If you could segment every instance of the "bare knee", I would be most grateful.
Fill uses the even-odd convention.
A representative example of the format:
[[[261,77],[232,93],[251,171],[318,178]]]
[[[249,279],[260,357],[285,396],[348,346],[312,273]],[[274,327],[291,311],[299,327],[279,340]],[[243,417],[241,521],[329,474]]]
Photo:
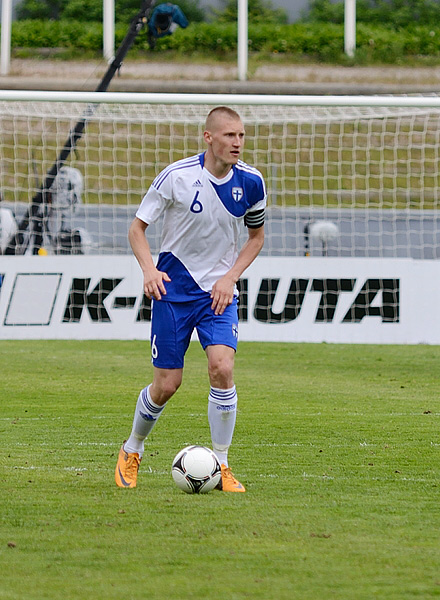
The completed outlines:
[[[160,406],[166,403],[176,392],[180,386],[182,381],[182,369],[176,369],[169,370],[163,369],[155,369],[153,380],[150,389],[150,394],[153,401]]]
[[[208,372],[211,385],[222,389],[226,389],[233,386],[234,359],[234,355],[230,353],[217,353],[212,356],[209,356],[208,368]]]

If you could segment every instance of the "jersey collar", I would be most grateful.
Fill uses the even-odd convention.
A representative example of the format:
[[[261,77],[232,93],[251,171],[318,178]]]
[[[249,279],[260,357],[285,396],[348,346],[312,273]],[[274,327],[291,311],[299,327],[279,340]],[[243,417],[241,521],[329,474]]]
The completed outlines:
[[[232,167],[228,173],[225,177],[220,179],[215,177],[215,176],[208,171],[204,166],[205,160],[205,153],[203,153],[199,155],[200,159],[200,163],[202,168],[207,175],[210,180],[218,185],[220,185],[226,183],[233,177],[234,173],[234,169],[235,165],[232,165]]]

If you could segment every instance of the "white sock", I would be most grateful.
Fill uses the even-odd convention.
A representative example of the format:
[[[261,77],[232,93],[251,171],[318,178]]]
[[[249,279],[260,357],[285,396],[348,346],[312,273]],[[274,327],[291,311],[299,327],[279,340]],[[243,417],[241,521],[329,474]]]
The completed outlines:
[[[129,453],[138,453],[141,458],[144,451],[144,440],[150,433],[166,405],[160,406],[153,402],[149,392],[149,385],[140,392],[138,398],[133,421],[132,431],[130,436],[124,445],[125,451]]]
[[[228,466],[228,450],[231,445],[236,419],[237,395],[235,385],[231,388],[225,390],[211,387],[209,396],[208,409],[208,419],[211,431],[211,435],[213,450],[222,465]]]

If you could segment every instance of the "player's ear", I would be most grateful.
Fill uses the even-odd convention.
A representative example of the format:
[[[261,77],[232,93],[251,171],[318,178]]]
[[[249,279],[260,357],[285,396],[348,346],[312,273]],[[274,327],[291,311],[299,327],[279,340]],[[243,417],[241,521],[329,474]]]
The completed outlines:
[[[212,140],[212,136],[210,131],[206,130],[204,132],[204,139],[207,144],[210,144]]]

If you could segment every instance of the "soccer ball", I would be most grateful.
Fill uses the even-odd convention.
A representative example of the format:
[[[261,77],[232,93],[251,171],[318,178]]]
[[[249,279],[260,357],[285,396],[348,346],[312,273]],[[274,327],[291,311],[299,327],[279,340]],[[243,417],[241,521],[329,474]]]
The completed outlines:
[[[189,494],[198,493],[206,493],[214,489],[221,479],[221,469],[219,461],[213,451],[206,447],[195,445],[184,447],[175,457],[172,464],[172,476],[176,484],[180,489]]]

